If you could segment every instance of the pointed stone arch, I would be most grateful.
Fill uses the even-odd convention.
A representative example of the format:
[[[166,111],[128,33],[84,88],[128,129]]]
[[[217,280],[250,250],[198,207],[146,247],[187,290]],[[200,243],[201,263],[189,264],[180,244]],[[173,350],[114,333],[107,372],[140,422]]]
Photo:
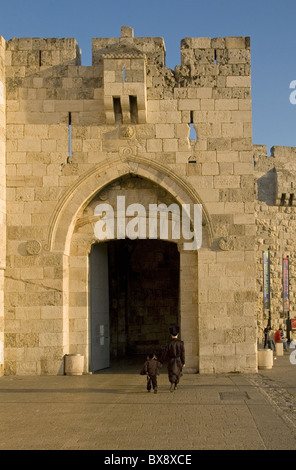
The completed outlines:
[[[163,164],[140,157],[129,156],[125,158],[116,158],[111,161],[106,160],[105,162],[96,166],[82,175],[64,194],[57,205],[50,221],[46,249],[50,251],[57,251],[69,254],[70,243],[75,223],[76,217],[81,208],[85,207],[94,196],[101,191],[114,180],[126,174],[135,174],[152,181],[162,187],[172,195],[180,205],[188,203],[195,204],[201,204],[203,213],[203,225],[205,225],[208,237],[208,243],[210,247],[213,240],[213,228],[211,220],[207,210],[203,202],[194,188],[171,170],[164,166]]]

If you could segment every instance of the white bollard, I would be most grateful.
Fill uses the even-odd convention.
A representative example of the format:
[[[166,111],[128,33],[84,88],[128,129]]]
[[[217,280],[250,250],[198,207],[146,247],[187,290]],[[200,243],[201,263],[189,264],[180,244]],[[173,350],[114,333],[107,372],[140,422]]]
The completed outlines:
[[[258,351],[258,368],[261,369],[265,370],[272,369],[273,365],[273,351],[270,349],[261,349],[259,350]]]
[[[283,347],[283,343],[276,343],[276,356],[283,356],[284,354]]]
[[[83,374],[84,364],[84,356],[79,354],[67,354],[69,355],[65,355],[65,375],[70,375],[72,376],[77,375],[81,375]]]

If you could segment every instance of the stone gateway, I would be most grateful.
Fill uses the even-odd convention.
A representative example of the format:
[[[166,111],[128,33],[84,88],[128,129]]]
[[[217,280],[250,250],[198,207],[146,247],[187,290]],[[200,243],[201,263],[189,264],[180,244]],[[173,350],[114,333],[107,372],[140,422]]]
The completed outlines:
[[[186,38],[181,41],[181,65],[172,70],[165,66],[165,43],[161,37],[134,37],[133,28],[123,26],[120,38],[94,38],[92,44],[92,66],[81,66],[79,47],[75,39],[38,38],[0,39],[0,375],[64,374],[64,355],[77,354],[84,356],[84,373],[92,372],[109,366],[110,360],[160,351],[166,343],[169,325],[180,324],[180,336],[186,346],[186,368],[190,373],[257,372],[257,342],[267,321],[267,312],[263,310],[262,251],[271,248],[273,297],[270,314],[275,327],[284,321],[281,308],[281,255],[289,255],[293,277],[295,212],[294,179],[296,149],[275,147],[268,158],[266,147],[252,144],[250,41],[249,37]],[[127,207],[144,209],[132,222],[134,233],[142,233],[136,222],[149,229],[148,207],[202,207],[201,248],[184,250],[184,239],[174,237],[174,217],[169,213],[166,240],[155,233],[151,240],[140,236],[131,239],[121,234],[98,241],[94,230],[104,213],[96,213],[96,207],[113,207],[114,224],[122,216],[115,202],[123,196]],[[296,289],[291,288],[291,306]],[[192,215],[189,231],[194,228]]]

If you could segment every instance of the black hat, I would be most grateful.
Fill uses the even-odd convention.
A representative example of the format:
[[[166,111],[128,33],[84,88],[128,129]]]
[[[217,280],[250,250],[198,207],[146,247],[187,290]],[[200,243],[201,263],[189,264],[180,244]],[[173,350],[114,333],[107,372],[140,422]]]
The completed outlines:
[[[173,336],[177,336],[179,333],[179,327],[177,326],[173,326],[169,328],[170,334]]]

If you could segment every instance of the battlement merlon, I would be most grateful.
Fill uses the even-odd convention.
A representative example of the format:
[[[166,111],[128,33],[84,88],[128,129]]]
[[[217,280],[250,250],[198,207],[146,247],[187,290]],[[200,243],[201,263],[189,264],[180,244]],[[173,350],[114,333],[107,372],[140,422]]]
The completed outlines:
[[[33,73],[41,68],[61,65],[81,65],[81,50],[75,38],[64,38],[60,39],[56,38],[14,38],[6,42],[6,66],[8,67],[12,66],[23,67]],[[26,69],[26,74],[29,72]]]
[[[215,73],[213,65],[217,68],[216,73],[223,75],[238,75],[243,76],[250,75],[250,66],[251,62],[250,53],[250,37],[219,37],[215,38],[203,37],[198,38],[186,38],[181,41],[181,67],[188,66],[195,69],[196,73],[202,73],[201,67],[205,68],[204,72],[208,73],[210,72]],[[208,66],[212,66],[211,70]]]

